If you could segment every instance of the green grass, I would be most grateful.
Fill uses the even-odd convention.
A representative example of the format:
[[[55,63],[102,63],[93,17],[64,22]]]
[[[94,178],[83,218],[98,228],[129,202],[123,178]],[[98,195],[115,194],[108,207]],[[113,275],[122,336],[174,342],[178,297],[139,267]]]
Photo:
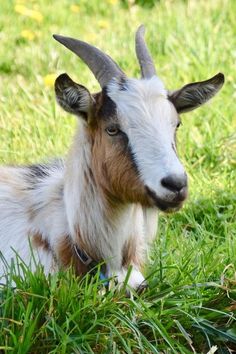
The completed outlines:
[[[152,248],[145,272],[148,278],[149,288],[144,294],[127,298],[124,291],[119,292],[115,289],[105,292],[99,279],[87,277],[80,282],[69,272],[46,278],[40,268],[34,275],[22,265],[26,280],[17,275],[17,271],[12,265],[12,272],[17,288],[5,287],[0,288],[0,352],[13,353],[152,353],[207,353],[212,346],[216,345],[219,353],[228,353],[236,348],[236,163],[235,155],[236,145],[236,88],[235,84],[236,38],[235,14],[236,4],[235,0],[162,1],[141,1],[104,1],[88,0],[74,1],[1,1],[0,22],[0,159],[2,164],[16,164],[39,161],[65,154],[70,143],[76,123],[75,119],[56,107],[53,88],[45,84],[46,76],[67,72],[77,81],[93,91],[98,89],[98,85],[90,72],[80,60],[53,40],[51,34],[56,33],[78,37],[96,45],[110,54],[130,76],[139,77],[139,68],[134,53],[134,33],[140,22],[147,25],[147,40],[157,66],[158,73],[171,90],[191,81],[207,79],[221,70],[227,78],[224,88],[210,104],[182,117],[183,124],[178,133],[179,152],[189,174],[190,196],[184,208],[175,215],[161,216],[158,236]],[[24,15],[25,10],[22,6],[39,12],[33,13],[34,18]]]

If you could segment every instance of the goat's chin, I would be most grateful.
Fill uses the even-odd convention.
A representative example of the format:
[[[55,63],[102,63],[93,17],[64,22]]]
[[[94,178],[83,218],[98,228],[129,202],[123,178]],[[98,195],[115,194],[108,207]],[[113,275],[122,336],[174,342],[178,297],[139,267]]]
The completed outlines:
[[[183,202],[180,203],[176,206],[167,207],[166,209],[162,209],[157,206],[160,210],[166,213],[173,213],[178,211],[182,208],[183,204]]]
[[[158,201],[154,202],[155,207],[156,207],[161,211],[167,213],[172,213],[176,212],[182,208],[183,204],[183,202],[177,203],[172,203],[164,201]]]
[[[185,200],[177,201],[172,201],[166,200],[157,196],[157,194],[147,187],[146,187],[149,199],[149,201],[152,207],[156,207],[161,211],[167,213],[173,213],[181,209],[183,205],[184,201]]]

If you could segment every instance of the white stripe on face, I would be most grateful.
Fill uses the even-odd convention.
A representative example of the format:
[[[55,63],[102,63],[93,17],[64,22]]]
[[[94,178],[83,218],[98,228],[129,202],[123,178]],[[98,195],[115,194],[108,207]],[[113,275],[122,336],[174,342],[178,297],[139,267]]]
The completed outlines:
[[[167,199],[171,198],[169,190],[162,186],[161,180],[167,176],[174,175],[180,178],[185,174],[184,169],[179,160],[173,148],[175,143],[174,138],[176,126],[178,119],[177,113],[173,105],[167,98],[167,94],[162,83],[159,78],[153,77],[152,79],[146,80],[127,79],[124,89],[122,91],[117,83],[113,82],[108,86],[108,94],[112,100],[116,103],[118,118],[121,128],[125,132],[129,139],[129,143],[141,178],[144,184],[153,191],[154,191],[159,198]]]

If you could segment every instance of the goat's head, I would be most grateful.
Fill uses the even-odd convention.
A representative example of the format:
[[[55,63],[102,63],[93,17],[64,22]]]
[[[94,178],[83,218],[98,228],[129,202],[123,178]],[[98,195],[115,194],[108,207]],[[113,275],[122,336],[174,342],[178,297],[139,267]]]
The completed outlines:
[[[129,79],[111,58],[96,48],[84,42],[55,34],[54,38],[78,55],[89,67],[99,82],[102,88],[100,93],[91,95],[86,88],[72,81],[67,74],[60,75],[55,82],[55,89],[58,102],[66,110],[82,118],[91,142],[92,156],[92,161],[97,181],[106,191],[107,195],[123,202],[133,202],[148,206],[155,206],[164,211],[170,211],[180,208],[187,195],[187,177],[184,169],[178,158],[176,150],[176,132],[180,122],[179,114],[195,109],[213,97],[220,89],[224,82],[224,76],[220,73],[208,80],[189,84],[176,91],[167,91],[162,82],[157,76],[153,62],[144,41],[144,27],[140,26],[136,34],[136,53],[142,70],[142,80]]]

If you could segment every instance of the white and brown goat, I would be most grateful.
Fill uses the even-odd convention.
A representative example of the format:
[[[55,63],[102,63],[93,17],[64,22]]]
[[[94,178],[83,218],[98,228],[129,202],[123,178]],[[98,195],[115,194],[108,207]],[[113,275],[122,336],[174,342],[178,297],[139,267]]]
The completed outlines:
[[[157,76],[153,62],[144,41],[144,27],[140,26],[136,34],[136,53],[141,67],[142,79],[129,79],[111,58],[96,48],[84,42],[55,34],[54,38],[79,56],[89,67],[101,85],[102,91],[93,95],[84,87],[72,81],[67,74],[60,75],[55,81],[55,90],[58,103],[67,111],[77,116],[80,124],[70,151],[65,160],[57,160],[50,164],[21,167],[0,167],[0,250],[8,263],[18,253],[27,265],[31,261],[31,244],[38,260],[43,265],[46,273],[54,272],[60,267],[74,266],[77,274],[83,274],[88,271],[90,262],[106,261],[106,276],[114,275],[121,284],[126,277],[128,266],[132,264],[132,270],[129,280],[129,285],[136,288],[145,281],[141,271],[148,243],[156,236],[157,220],[157,211],[175,211],[181,207],[187,195],[187,177],[184,169],[177,156],[175,134],[180,123],[179,114],[197,108],[215,95],[223,85],[224,77],[221,73],[206,81],[189,84],[178,90],[168,91]],[[2,262],[0,268],[1,275],[8,270]]]

